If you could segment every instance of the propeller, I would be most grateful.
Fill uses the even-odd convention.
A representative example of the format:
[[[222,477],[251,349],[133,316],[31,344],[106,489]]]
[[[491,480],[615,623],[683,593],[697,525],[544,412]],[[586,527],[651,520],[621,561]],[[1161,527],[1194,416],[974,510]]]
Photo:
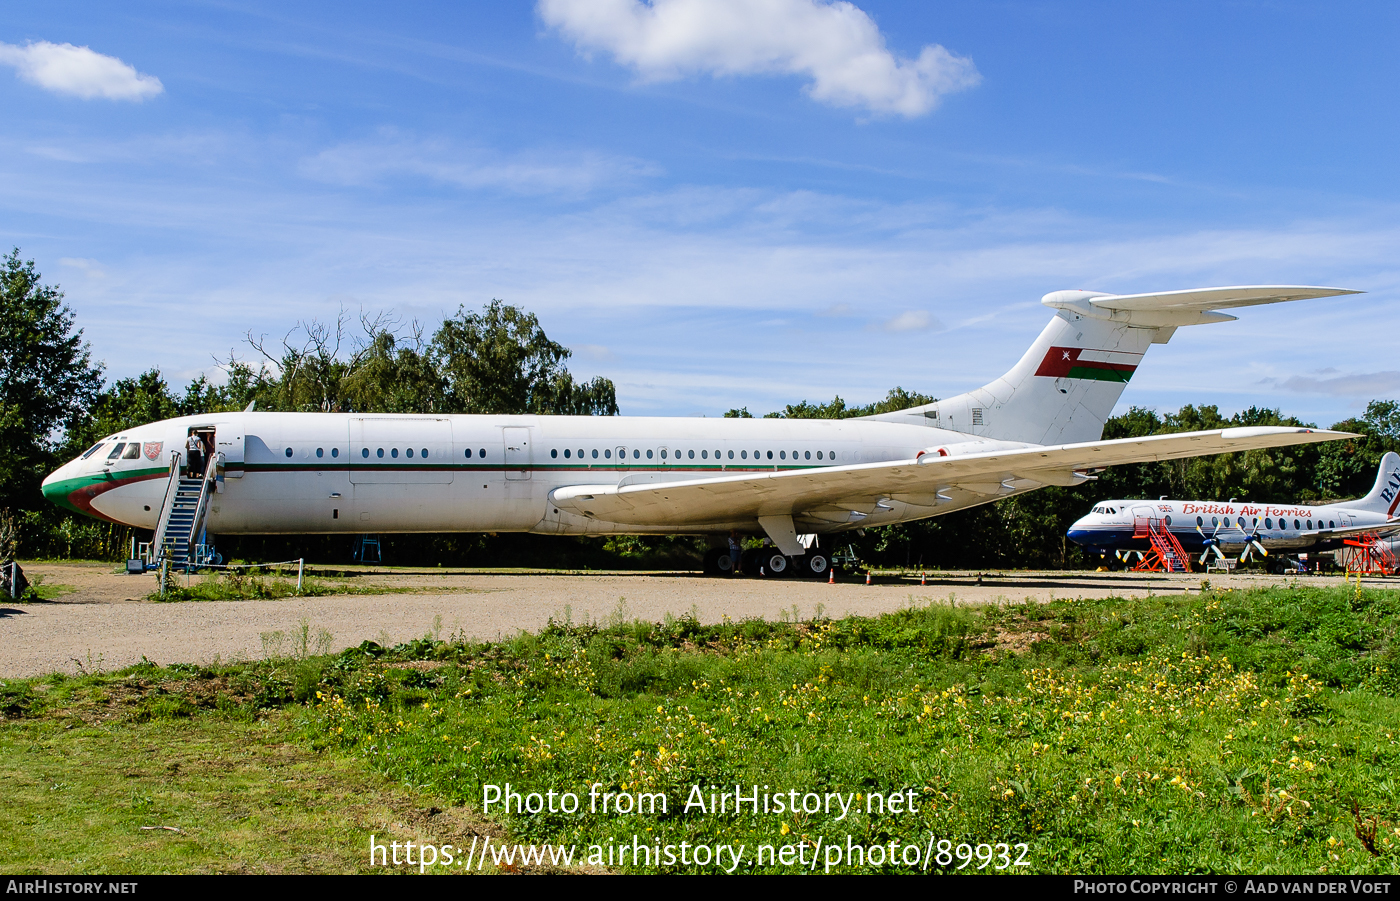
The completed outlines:
[[[1219,559],[1223,561],[1227,559],[1223,552],[1219,549],[1219,542],[1217,535],[1221,525],[1217,523],[1210,536],[1206,536],[1199,525],[1196,526],[1196,531],[1202,536],[1204,549],[1202,554],[1198,561],[1199,565],[1205,566],[1212,552],[1214,552]]]
[[[1257,549],[1261,556],[1267,557],[1268,553],[1266,549],[1258,537],[1258,520],[1256,516],[1253,525],[1253,532],[1245,534],[1245,547],[1239,558],[1239,562],[1243,563],[1247,563],[1252,552]]]

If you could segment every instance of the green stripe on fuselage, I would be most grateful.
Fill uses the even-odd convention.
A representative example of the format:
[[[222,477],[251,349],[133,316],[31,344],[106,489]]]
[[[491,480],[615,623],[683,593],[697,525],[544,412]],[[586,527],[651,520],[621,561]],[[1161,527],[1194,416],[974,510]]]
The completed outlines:
[[[110,474],[100,473],[87,474],[47,484],[42,489],[45,498],[61,508],[84,515],[92,515],[71,502],[71,495],[89,488],[100,487],[103,493],[131,482],[164,476],[169,472],[164,466],[145,469],[123,471],[119,477]]]

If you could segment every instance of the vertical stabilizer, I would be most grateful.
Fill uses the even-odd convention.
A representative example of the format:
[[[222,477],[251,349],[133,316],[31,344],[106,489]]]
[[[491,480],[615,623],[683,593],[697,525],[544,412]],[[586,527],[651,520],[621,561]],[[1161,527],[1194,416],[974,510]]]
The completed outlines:
[[[1172,329],[1146,328],[1081,316],[1069,311],[1059,311],[1018,363],[1005,375],[982,388],[924,406],[878,417],[907,423],[917,421],[932,426],[994,439],[1042,444],[1057,444],[1099,440],[1105,423],[1151,343],[1166,340]]]
[[[1381,459],[1376,481],[1370,492],[1363,498],[1344,506],[1385,513],[1389,516],[1394,517],[1400,504],[1400,456],[1393,452],[1388,452]]]
[[[870,418],[908,424],[916,423],[993,439],[1051,445],[1100,440],[1104,425],[1150,345],[1167,343],[1179,326],[1233,321],[1234,317],[1219,309],[1356,293],[1345,289],[1299,286],[1238,286],[1130,295],[1070,290],[1047,293],[1041,301],[1058,312],[1019,362],[1002,377],[978,389],[939,402]]]

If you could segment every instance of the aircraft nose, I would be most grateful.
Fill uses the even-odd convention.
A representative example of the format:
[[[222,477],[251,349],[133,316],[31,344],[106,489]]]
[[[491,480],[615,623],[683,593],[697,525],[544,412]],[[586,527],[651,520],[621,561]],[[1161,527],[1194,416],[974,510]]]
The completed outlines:
[[[63,476],[63,467],[52,473],[43,480],[41,490],[45,498],[56,505],[62,507],[71,507],[67,500],[68,490],[65,484],[66,480]]]
[[[1081,528],[1078,522],[1067,532],[1068,539],[1079,545],[1087,545],[1091,540],[1092,536],[1092,532],[1087,529]]]

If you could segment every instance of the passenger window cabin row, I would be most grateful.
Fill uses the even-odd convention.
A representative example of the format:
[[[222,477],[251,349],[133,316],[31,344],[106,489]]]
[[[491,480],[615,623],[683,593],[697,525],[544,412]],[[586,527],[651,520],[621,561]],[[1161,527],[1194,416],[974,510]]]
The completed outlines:
[[[806,461],[836,461],[836,451],[790,451],[753,450],[751,460]],[[661,449],[658,456],[663,460],[711,460],[711,451],[707,449],[673,450]],[[566,448],[562,452],[563,459],[614,459],[613,448],[595,448],[591,450]],[[399,459],[401,451],[398,447],[370,449],[362,446],[360,453],[362,459],[370,459],[372,452],[375,459]],[[750,461],[750,452],[746,450],[729,450],[726,455],[720,450],[713,450],[714,461],[733,460]],[[408,448],[403,451],[403,459],[427,459],[431,456],[428,448],[418,449]],[[630,452],[632,460],[655,459],[658,453],[651,449],[632,448]],[[139,454],[140,444],[132,444],[126,458],[133,458]],[[485,447],[475,450],[475,458],[484,459],[488,456]],[[617,448],[619,462],[627,457],[629,452],[627,448]],[[288,445],[283,451],[287,458],[295,457],[295,449]],[[314,454],[318,458],[325,458],[326,448],[317,447]],[[557,448],[550,450],[551,459],[560,459],[561,451]],[[474,449],[466,448],[463,455],[467,459],[474,459]],[[331,458],[339,458],[339,448],[331,447],[329,453]],[[108,459],[115,458],[124,445],[118,445]]]
[[[1293,519],[1292,529],[1298,531],[1311,531],[1314,527],[1314,521],[1310,519],[1306,520]],[[1233,527],[1243,530],[1249,528],[1258,529],[1260,525],[1258,517],[1254,517],[1251,524],[1247,526],[1245,517],[1237,517]],[[1212,516],[1208,527],[1203,516],[1196,516],[1196,525],[1199,529],[1203,527],[1218,528],[1221,524],[1220,517]],[[1275,520],[1271,517],[1266,517],[1263,522],[1263,529],[1270,531],[1275,530]],[[1285,531],[1289,529],[1288,521],[1280,517],[1277,521],[1277,530]],[[1325,526],[1329,529],[1336,529],[1335,520],[1329,520]],[[1170,527],[1172,523],[1172,518],[1169,514],[1165,519],[1165,524]],[[1225,528],[1233,528],[1227,516],[1224,521]],[[1323,520],[1318,520],[1316,524],[1318,529],[1323,529]]]
[[[673,450],[661,449],[658,454],[662,460],[711,460],[711,452],[707,449]],[[613,459],[612,448],[592,449],[590,458],[584,449],[562,449],[562,455],[564,459],[603,459]],[[630,451],[632,459],[654,459],[655,452],[651,449],[645,450],[634,448]],[[772,449],[765,452],[756,449],[752,453],[752,460],[775,460],[775,453]],[[747,450],[729,450],[726,459],[750,460],[750,452]],[[815,451],[815,459],[819,461],[835,461],[836,451]],[[813,451],[800,452],[794,449],[790,457],[792,461],[813,459]],[[788,461],[790,452],[780,449],[776,454],[776,460]],[[725,458],[721,450],[714,450],[713,460],[721,461]],[[558,459],[561,455],[560,449],[555,448],[550,451],[551,459]],[[619,459],[625,458],[629,452],[627,448],[618,448]]]

